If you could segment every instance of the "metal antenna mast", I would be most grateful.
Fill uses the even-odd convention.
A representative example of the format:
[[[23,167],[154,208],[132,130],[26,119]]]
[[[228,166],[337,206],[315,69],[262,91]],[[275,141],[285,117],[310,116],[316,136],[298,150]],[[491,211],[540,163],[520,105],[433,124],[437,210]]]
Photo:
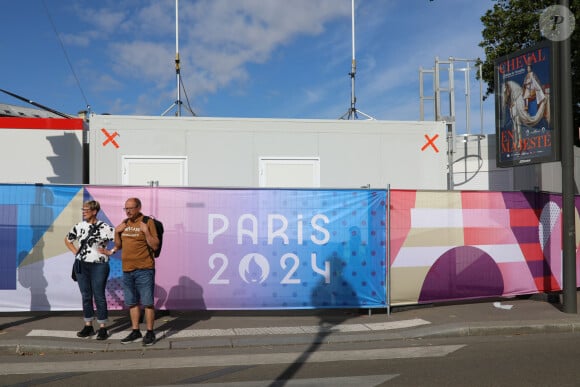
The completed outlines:
[[[347,111],[340,119],[359,119],[359,114],[363,116],[367,119],[374,119],[374,118],[356,108],[355,83],[356,68],[355,49],[355,11],[354,0],[351,0],[352,40],[352,64],[351,71],[349,74],[351,78],[351,98],[350,107]]]
[[[177,87],[177,97],[175,102],[167,109],[162,113],[162,116],[166,115],[170,111],[176,106],[176,116],[181,116],[181,106],[182,104],[180,92],[181,87],[180,63],[179,50],[179,17],[178,13],[179,9],[178,4],[178,0],[175,0],[175,8],[176,30],[176,51],[175,64]]]

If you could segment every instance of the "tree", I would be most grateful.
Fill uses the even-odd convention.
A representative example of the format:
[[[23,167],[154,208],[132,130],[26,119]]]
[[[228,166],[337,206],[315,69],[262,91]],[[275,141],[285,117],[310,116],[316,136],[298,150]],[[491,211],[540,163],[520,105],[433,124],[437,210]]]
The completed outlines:
[[[544,39],[541,34],[539,23],[540,14],[547,7],[560,4],[559,0],[495,0],[496,4],[481,17],[484,28],[482,32],[483,40],[478,44],[485,50],[485,61],[479,61],[482,65],[482,78],[487,83],[488,87],[484,98],[494,93],[494,64],[497,58],[534,45]],[[574,128],[580,128],[580,0],[569,0],[569,7],[576,20],[576,25],[571,38],[571,58]],[[576,145],[580,145],[578,137],[578,130],[575,130]]]

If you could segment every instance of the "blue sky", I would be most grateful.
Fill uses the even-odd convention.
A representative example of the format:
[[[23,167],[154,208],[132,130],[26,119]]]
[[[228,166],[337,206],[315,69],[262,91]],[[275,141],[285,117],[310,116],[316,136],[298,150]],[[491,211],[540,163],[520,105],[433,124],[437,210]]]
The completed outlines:
[[[181,77],[186,91],[181,93],[181,101],[189,103],[197,115],[217,117],[315,118],[332,119],[341,117],[350,108],[352,44],[351,0],[179,0],[179,52],[181,60]],[[2,47],[1,88],[62,112],[74,114],[90,106],[92,112],[129,115],[160,115],[173,104],[177,96],[175,65],[176,41],[175,0],[23,0],[2,2],[0,18],[0,42]],[[494,5],[492,0],[355,0],[356,109],[380,120],[416,120],[420,119],[419,69],[433,69],[436,59],[485,57],[480,46],[482,25],[480,17]],[[463,72],[457,71],[456,84],[457,133],[465,132],[465,85]],[[472,133],[480,131],[479,84],[473,76],[469,79],[472,107],[469,111]],[[484,133],[494,132],[493,97],[484,102]],[[29,106],[4,94],[0,94],[0,102]],[[426,103],[425,119],[433,119],[433,104]],[[431,93],[432,78],[427,77],[425,93]],[[457,61],[455,68],[465,67],[465,62]]]

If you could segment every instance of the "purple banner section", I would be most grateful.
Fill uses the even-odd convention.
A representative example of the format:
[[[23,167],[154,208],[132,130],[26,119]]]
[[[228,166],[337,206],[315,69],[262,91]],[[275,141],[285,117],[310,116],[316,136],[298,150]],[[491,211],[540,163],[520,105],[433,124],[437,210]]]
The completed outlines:
[[[123,206],[126,198],[139,197],[143,203],[142,212],[163,221],[165,229],[163,249],[156,261],[156,308],[178,310],[261,309],[358,308],[386,307],[386,190],[267,190],[168,188],[104,187],[88,186],[85,193],[101,203],[101,218],[116,226],[124,220]],[[108,289],[109,306],[122,308],[120,257],[115,256],[111,264],[112,269]]]

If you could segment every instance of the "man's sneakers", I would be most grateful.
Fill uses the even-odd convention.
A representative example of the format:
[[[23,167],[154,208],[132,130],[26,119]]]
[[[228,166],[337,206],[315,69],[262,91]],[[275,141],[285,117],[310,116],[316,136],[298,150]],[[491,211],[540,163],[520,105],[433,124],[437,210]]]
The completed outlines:
[[[155,334],[152,330],[150,331],[148,330],[144,338],[143,339],[143,346],[150,346],[154,344],[156,340]]]
[[[77,337],[83,338],[87,338],[96,334],[92,325],[85,325],[81,331],[77,332]]]
[[[137,340],[142,338],[142,335],[140,331],[138,330],[132,330],[132,332],[126,337],[121,340],[121,343],[124,344],[128,344],[133,342]]]
[[[131,343],[138,340],[142,338],[143,347],[144,346],[150,346],[154,344],[156,340],[155,333],[152,331],[147,331],[145,336],[143,337],[140,331],[138,330],[132,330],[132,331],[128,336],[121,340],[121,344],[126,344]]]
[[[99,340],[106,340],[109,336],[109,334],[106,328],[104,327],[102,327],[98,330],[96,339]]]

